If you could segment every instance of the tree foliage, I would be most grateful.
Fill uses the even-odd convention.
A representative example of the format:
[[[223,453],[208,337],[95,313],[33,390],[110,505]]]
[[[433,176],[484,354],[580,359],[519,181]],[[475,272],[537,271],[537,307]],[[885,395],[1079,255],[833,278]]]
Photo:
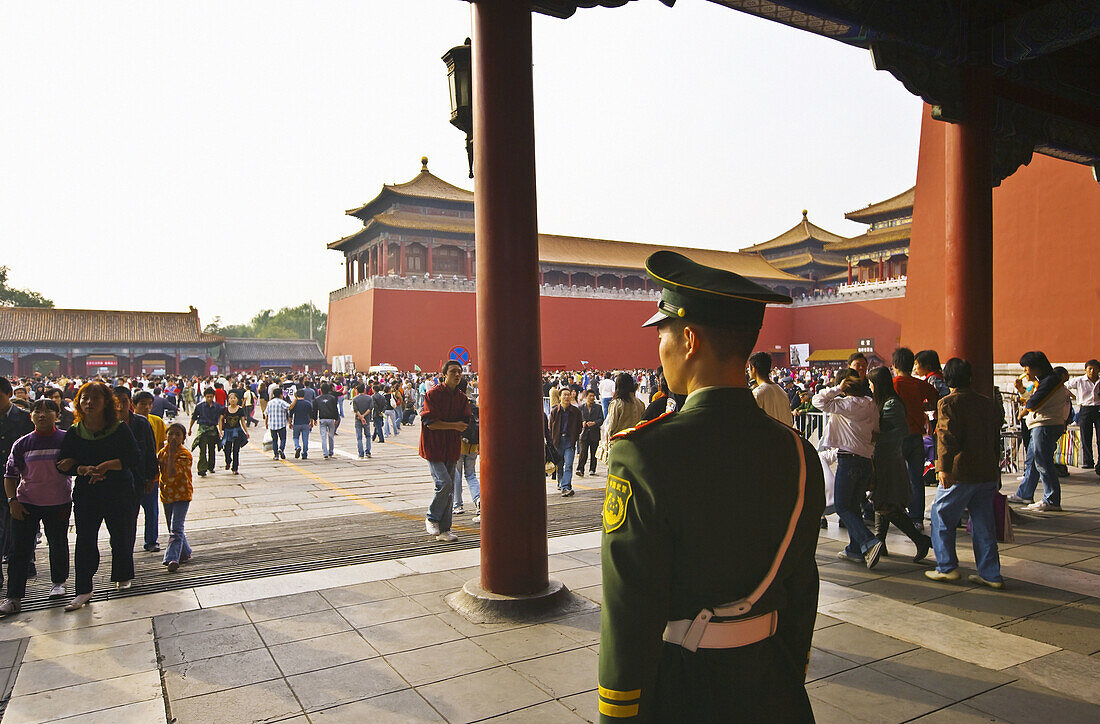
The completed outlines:
[[[8,286],[9,267],[0,265],[0,306],[17,307],[54,307],[53,301],[36,292],[27,290],[13,288]]]
[[[220,317],[216,317],[204,327],[204,332],[233,337],[301,339],[310,338],[310,305],[306,303],[295,307],[283,307],[277,311],[265,309],[256,314],[248,323],[223,325]],[[313,329],[312,337],[324,348],[327,323],[327,315],[315,307],[312,311]]]

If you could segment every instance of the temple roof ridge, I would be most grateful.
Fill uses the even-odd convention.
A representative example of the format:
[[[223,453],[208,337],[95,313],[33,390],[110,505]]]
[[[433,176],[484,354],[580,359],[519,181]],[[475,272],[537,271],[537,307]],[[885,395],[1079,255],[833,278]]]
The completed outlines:
[[[416,198],[463,202],[473,203],[474,195],[473,191],[467,190],[447,182],[431,173],[428,168],[428,160],[426,156],[421,158],[422,167],[419,173],[407,182],[392,184],[383,184],[382,190],[372,199],[358,207],[346,211],[346,215],[357,216],[388,194]]]
[[[890,198],[870,204],[863,208],[845,213],[845,219],[862,223],[871,223],[874,219],[873,217],[885,216],[908,209],[911,215],[915,196],[915,185],[908,189]]]
[[[823,242],[826,246],[833,243],[847,241],[847,237],[832,233],[808,221],[808,210],[802,209],[802,218],[797,224],[781,234],[769,240],[746,247],[740,251],[758,252],[790,246],[812,238]]]

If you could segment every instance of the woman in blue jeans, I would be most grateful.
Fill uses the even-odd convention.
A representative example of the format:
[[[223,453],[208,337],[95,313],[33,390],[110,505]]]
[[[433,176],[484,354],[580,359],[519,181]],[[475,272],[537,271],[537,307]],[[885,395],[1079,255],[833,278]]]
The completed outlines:
[[[167,429],[167,443],[158,454],[158,460],[161,476],[160,497],[164,508],[166,524],[170,533],[170,538],[163,562],[170,573],[178,570],[180,564],[190,560],[192,552],[185,535],[184,526],[187,512],[193,496],[193,486],[191,473],[192,455],[183,444],[186,429],[180,424],[175,422]]]
[[[834,486],[834,507],[849,535],[849,545],[837,555],[842,560],[864,563],[869,569],[877,565],[884,545],[867,527],[862,518],[862,503],[872,482],[872,457],[874,449],[872,438],[879,425],[879,410],[866,383],[855,370],[849,369],[839,373],[836,381],[838,385],[819,392],[813,398],[813,405],[831,416],[822,438],[821,447],[838,449],[838,463]]]
[[[1044,353],[1040,351],[1029,351],[1022,356],[1020,362],[1026,373],[1039,379],[1039,383],[1019,413],[1030,432],[1025,461],[1025,470],[1022,482],[1015,494],[1008,497],[1008,502],[1028,504],[1025,509],[1038,512],[1057,512],[1062,510],[1060,504],[1060,485],[1054,459],[1058,440],[1065,431],[1065,425],[1071,410],[1070,396],[1061,376],[1056,373]],[[1044,486],[1044,495],[1041,501],[1031,502],[1040,478]]]

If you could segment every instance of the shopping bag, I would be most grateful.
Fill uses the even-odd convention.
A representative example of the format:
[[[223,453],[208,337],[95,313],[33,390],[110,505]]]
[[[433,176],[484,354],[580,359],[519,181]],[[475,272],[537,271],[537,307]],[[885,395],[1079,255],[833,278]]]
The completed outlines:
[[[1076,427],[1069,427],[1058,441],[1055,452],[1054,459],[1054,463],[1068,466],[1081,467],[1081,446],[1080,429]]]
[[[1007,503],[1007,499],[1005,495],[998,491],[993,498],[993,506],[995,519],[997,539],[999,542],[1006,543],[1014,542],[1014,537],[1011,519],[1010,509]]]
[[[265,430],[262,440],[262,447],[265,452],[271,452],[273,448],[273,444],[272,435],[270,430]]]
[[[835,512],[834,501],[835,475],[832,465],[837,460],[837,453],[836,449],[830,448],[825,450],[819,451],[819,458],[823,473],[825,485],[825,500],[826,506],[824,514],[830,514]]]

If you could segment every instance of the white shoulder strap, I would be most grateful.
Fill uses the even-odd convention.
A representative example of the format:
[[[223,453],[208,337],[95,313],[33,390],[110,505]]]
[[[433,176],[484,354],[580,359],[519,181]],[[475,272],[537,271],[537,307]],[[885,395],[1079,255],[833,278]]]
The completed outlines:
[[[714,613],[721,617],[739,616],[749,612],[752,607],[773,583],[791,542],[804,505],[807,467],[802,439],[796,431],[792,429],[790,431],[795,441],[799,460],[799,473],[796,500],[788,526],[768,573],[756,588],[745,598],[714,608]]]

